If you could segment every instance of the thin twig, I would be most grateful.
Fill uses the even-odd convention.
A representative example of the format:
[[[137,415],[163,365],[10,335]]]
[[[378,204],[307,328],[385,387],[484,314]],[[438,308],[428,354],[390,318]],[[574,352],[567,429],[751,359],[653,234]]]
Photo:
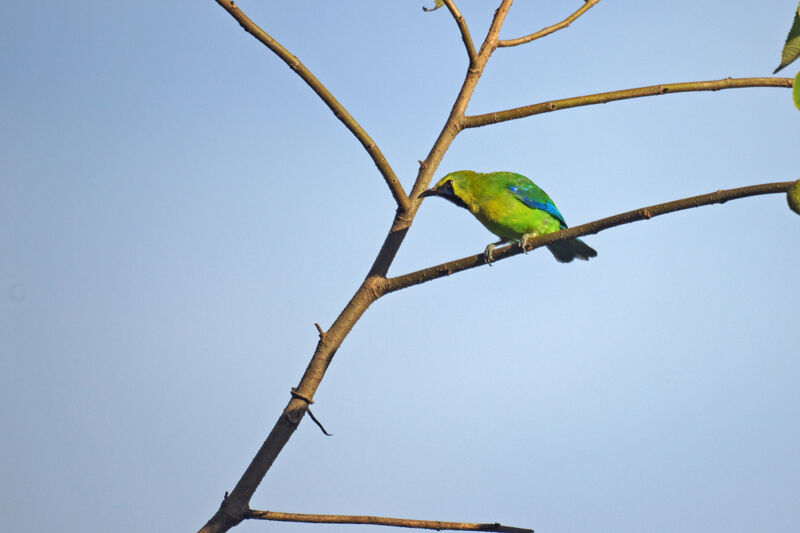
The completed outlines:
[[[404,211],[409,208],[410,203],[406,193],[390,165],[375,142],[345,108],[299,59],[257,25],[231,0],[214,0],[222,7],[240,24],[242,28],[271,50],[305,81],[331,110],[334,114],[353,134],[363,146],[374,162],[388,186],[399,208]]]
[[[569,26],[569,25],[599,2],[601,0],[589,0],[570,16],[558,23],[526,36],[514,39],[506,40],[502,40],[497,43],[497,47],[509,47],[524,44],[543,37]]]
[[[498,523],[471,523],[432,521],[374,516],[305,514],[268,511],[250,510],[245,517],[249,519],[254,519],[293,522],[340,524],[361,524],[437,530],[480,531],[485,531],[505,533],[533,533],[533,529],[504,526]]]
[[[525,244],[525,250],[529,251],[557,241],[598,233],[603,230],[673,212],[713,204],[724,203],[730,200],[752,196],[786,192],[794,182],[785,182],[767,183],[734,189],[724,190],[646,207],[605,218],[557,232],[531,238]],[[484,254],[479,254],[452,261],[400,276],[386,279],[383,290],[386,294],[469,269],[487,264]],[[519,254],[524,252],[519,244],[513,244],[493,251],[493,262]]]
[[[462,39],[466,48],[469,59],[470,65],[474,65],[476,58],[476,53],[472,39],[466,21],[453,0],[444,0],[444,3],[455,20],[461,33]]]
[[[311,410],[310,407],[307,407],[307,412],[309,416],[312,420],[318,427],[323,433],[324,435],[329,436],[333,436],[333,434],[329,433],[322,424],[316,417]]]
[[[792,88],[795,81],[791,78],[760,77],[762,78],[728,78],[720,80],[664,84],[594,94],[544,102],[516,108],[479,115],[465,116],[464,128],[479,127],[550,112],[576,107],[598,104],[627,99],[684,92],[703,91],[715,91],[734,88],[757,87],[771,87]]]
[[[483,43],[478,51],[475,64],[468,69],[467,74],[446,122],[431,150],[421,166],[416,180],[410,194],[411,198],[417,198],[419,194],[427,188],[446,151],[458,133],[463,130],[466,108],[489,59],[496,49],[500,31],[512,4],[514,0],[504,0],[495,12],[492,22]],[[418,206],[419,202],[414,203]]]
[[[424,161],[422,161],[414,184],[408,196],[415,198],[428,187],[436,171],[451,143],[462,130],[467,106],[490,57],[495,50],[500,30],[514,0],[503,0],[495,13],[484,41],[477,53],[475,63],[468,68],[464,81],[441,131]],[[368,274],[368,279],[374,278],[376,283],[381,284],[392,263],[413,221],[420,203],[416,200],[409,211],[397,213]]]

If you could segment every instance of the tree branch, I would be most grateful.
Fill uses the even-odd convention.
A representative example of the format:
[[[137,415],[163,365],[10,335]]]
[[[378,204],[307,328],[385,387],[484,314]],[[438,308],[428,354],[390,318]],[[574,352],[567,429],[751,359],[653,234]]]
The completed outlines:
[[[232,0],[214,0],[222,7],[240,24],[242,28],[271,50],[306,82],[331,110],[334,114],[351,132],[363,146],[377,167],[388,186],[400,210],[405,211],[409,209],[410,205],[409,199],[393,170],[375,142],[345,108],[299,59],[291,53],[244,14]]]
[[[420,161],[420,167],[414,184],[409,196],[416,199],[420,193],[428,187],[448,148],[455,138],[464,128],[464,120],[467,106],[489,59],[496,48],[499,33],[513,0],[503,0],[495,12],[492,22],[474,63],[467,70],[464,81],[441,131],[424,161]],[[398,212],[369,272],[368,278],[373,277],[379,282],[383,280],[397,253],[412,223],[421,202],[415,199],[409,211]]]
[[[794,182],[790,181],[762,184],[727,190],[721,190],[711,193],[687,198],[630,211],[564,230],[528,239],[524,245],[526,252],[558,241],[598,233],[607,229],[669,213],[751,196],[787,192]],[[400,276],[386,279],[382,291],[386,294],[486,264],[484,253],[452,261]],[[493,262],[520,254],[524,251],[519,244],[513,244],[493,251]]]
[[[222,502],[218,510],[201,529],[201,533],[221,533],[240,523],[249,511],[249,501],[271,466],[300,423],[324,375],[336,352],[353,327],[370,305],[384,294],[385,276],[399,249],[420,205],[419,201],[410,202],[379,150],[352,118],[311,73],[290,53],[251,21],[230,0],[215,0],[249,32],[278,55],[312,87],[360,140],[378,165],[400,205],[388,234],[366,278],[329,329],[319,340],[314,353],[291,399],[260,448],[230,494]],[[465,110],[489,58],[495,49],[500,30],[513,0],[502,0],[495,14],[485,40],[477,54],[475,63],[470,66],[450,114],[426,159],[421,165],[412,194],[414,198],[427,187],[446,150],[463,127]]]
[[[469,58],[470,66],[474,65],[476,58],[476,53],[466,21],[453,0],[444,0],[444,3],[457,23]]]
[[[443,128],[425,160],[421,164],[417,178],[410,194],[410,198],[417,198],[420,193],[428,187],[435,171],[449,146],[455,138],[458,133],[464,129],[465,114],[467,106],[490,57],[497,47],[498,36],[510,8],[514,0],[504,0],[495,12],[491,25],[476,57],[475,65],[470,65],[461,88]],[[420,202],[416,201],[414,205],[418,207]]]
[[[372,516],[304,514],[251,510],[246,514],[246,518],[264,520],[294,522],[340,524],[361,524],[437,530],[480,531],[487,531],[503,533],[533,533],[532,529],[504,526],[498,523],[469,523],[432,521]]]
[[[300,423],[325,373],[337,350],[354,325],[373,302],[383,295],[382,284],[378,278],[370,277],[365,280],[329,329],[319,340],[316,349],[297,387],[292,390],[292,397],[271,431],[230,494],[223,501],[215,515],[201,528],[200,533],[217,533],[226,531],[242,521],[249,510],[249,501],[271,466]]]
[[[497,47],[510,47],[524,44],[543,37],[567,27],[573,22],[601,0],[589,0],[570,16],[558,23],[526,36],[514,39],[506,40],[502,40],[497,43]]]
[[[726,89],[750,87],[773,87],[792,88],[795,81],[791,78],[780,78],[765,77],[761,78],[728,78],[720,80],[665,84],[594,94],[550,101],[507,110],[478,115],[465,116],[464,128],[479,127],[564,109],[597,104],[602,104],[613,101],[650,96],[684,92],[703,91],[716,91]]]

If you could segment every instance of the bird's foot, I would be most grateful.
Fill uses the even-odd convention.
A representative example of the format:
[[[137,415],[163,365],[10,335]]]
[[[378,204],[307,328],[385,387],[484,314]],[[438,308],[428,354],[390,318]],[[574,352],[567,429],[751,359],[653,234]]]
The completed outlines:
[[[496,243],[492,243],[492,244],[487,245],[484,252],[484,259],[486,263],[491,267],[494,260],[492,256]]]
[[[522,236],[518,242],[522,251],[526,254],[530,251],[525,248],[525,244],[528,239],[536,236],[536,234],[534,233],[527,233]]]
[[[493,253],[494,248],[498,245],[509,242],[505,240],[501,240],[494,243],[487,245],[484,252],[484,257],[486,264],[490,265],[494,262]]]

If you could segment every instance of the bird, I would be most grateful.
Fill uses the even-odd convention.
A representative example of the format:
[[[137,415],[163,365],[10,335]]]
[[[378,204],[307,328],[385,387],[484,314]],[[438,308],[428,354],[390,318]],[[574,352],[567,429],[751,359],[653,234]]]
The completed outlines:
[[[431,188],[421,193],[419,197],[439,196],[469,211],[491,232],[501,239],[497,242],[488,244],[483,254],[488,265],[493,261],[492,252],[496,245],[512,242],[524,243],[527,238],[559,231],[568,227],[563,217],[550,197],[528,178],[520,174],[504,171],[483,173],[467,170],[448,173]],[[547,244],[548,249],[560,263],[568,263],[576,259],[587,260],[597,256],[597,252],[580,239],[574,238]]]

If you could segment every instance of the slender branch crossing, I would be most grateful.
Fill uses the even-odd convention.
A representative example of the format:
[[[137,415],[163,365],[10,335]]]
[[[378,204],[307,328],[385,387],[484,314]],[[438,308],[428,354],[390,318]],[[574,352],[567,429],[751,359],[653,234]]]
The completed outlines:
[[[511,527],[496,523],[469,523],[436,521],[383,517],[375,516],[305,514],[250,510],[245,518],[265,520],[310,523],[345,524],[377,525],[409,528],[439,530],[470,531],[480,531],[506,533],[533,533],[533,529]]]
[[[558,23],[526,36],[514,39],[506,40],[502,40],[497,43],[497,47],[509,47],[521,45],[546,36],[565,28],[585,13],[601,0],[589,0],[570,16]]]
[[[484,114],[465,117],[464,128],[470,128],[479,127],[565,109],[583,106],[607,103],[613,101],[674,93],[704,91],[717,91],[727,89],[753,87],[767,87],[792,88],[795,81],[791,78],[760,77],[762,78],[728,78],[720,80],[663,84],[587,95],[544,102],[527,106]]]

